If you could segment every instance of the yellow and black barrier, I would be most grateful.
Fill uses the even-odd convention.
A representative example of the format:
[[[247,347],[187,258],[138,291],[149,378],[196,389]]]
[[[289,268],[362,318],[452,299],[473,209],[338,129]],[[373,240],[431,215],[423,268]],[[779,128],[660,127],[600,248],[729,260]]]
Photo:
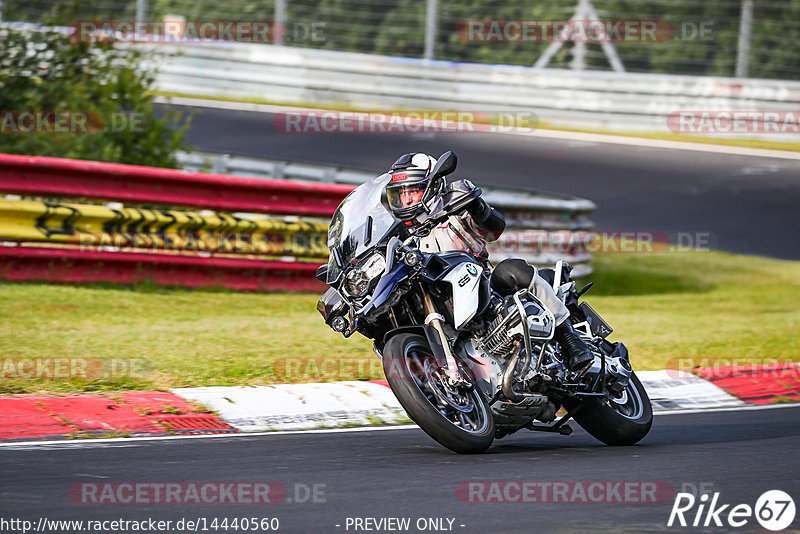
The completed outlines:
[[[142,250],[183,253],[213,253],[326,258],[328,254],[326,239],[328,223],[315,221],[288,221],[278,218],[262,216],[244,217],[232,214],[211,212],[196,212],[129,207],[113,207],[98,205],[4,199],[0,198],[0,240],[7,241],[78,245],[86,251],[109,250]]]

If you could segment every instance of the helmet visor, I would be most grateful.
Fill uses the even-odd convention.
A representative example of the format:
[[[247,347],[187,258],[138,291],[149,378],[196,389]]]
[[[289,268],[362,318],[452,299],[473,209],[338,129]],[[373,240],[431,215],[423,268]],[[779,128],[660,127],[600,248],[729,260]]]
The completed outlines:
[[[418,182],[414,184],[400,184],[387,186],[387,201],[390,207],[394,210],[413,207],[420,203],[423,199],[425,191],[425,185]]]

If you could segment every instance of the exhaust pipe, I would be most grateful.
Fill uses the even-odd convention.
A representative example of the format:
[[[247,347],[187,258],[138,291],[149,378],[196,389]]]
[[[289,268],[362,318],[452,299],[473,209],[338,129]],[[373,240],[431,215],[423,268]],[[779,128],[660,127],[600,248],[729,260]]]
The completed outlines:
[[[538,405],[544,403],[548,398],[540,394],[516,392],[513,387],[515,372],[522,350],[522,344],[518,343],[515,348],[513,355],[503,374],[501,390],[506,398],[511,402],[517,404],[522,403],[526,406]],[[531,354],[526,350],[522,372],[523,376],[528,371],[531,360]]]

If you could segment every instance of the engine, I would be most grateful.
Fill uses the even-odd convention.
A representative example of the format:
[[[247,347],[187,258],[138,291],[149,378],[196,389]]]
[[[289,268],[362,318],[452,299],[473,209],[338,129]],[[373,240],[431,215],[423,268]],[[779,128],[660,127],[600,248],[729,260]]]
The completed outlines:
[[[496,317],[492,320],[488,329],[488,333],[482,342],[481,348],[496,358],[505,358],[511,355],[516,345],[523,342],[523,327],[527,329],[532,340],[540,340],[550,338],[555,325],[553,315],[539,303],[530,299],[525,299],[521,301],[525,312],[525,320],[524,325],[516,302],[512,295],[494,303],[493,307]]]

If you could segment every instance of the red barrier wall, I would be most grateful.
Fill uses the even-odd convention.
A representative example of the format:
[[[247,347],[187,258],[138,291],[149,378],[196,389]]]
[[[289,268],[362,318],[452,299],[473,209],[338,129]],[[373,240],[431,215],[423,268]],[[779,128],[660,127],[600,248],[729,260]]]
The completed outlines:
[[[57,158],[0,154],[0,191],[14,194],[63,197],[81,197],[112,200],[128,203],[154,203],[175,206],[189,206],[217,210],[330,217],[343,198],[352,190],[353,186],[208,174],[150,167]]]
[[[0,279],[15,281],[36,280],[79,283],[90,282],[110,282],[127,284],[149,281],[161,285],[176,285],[192,287],[223,287],[239,290],[262,291],[304,291],[323,292],[326,286],[315,279],[314,274],[319,264],[300,262],[287,262],[250,259],[185,256],[164,254],[97,252],[82,252],[76,249],[0,246]]]

